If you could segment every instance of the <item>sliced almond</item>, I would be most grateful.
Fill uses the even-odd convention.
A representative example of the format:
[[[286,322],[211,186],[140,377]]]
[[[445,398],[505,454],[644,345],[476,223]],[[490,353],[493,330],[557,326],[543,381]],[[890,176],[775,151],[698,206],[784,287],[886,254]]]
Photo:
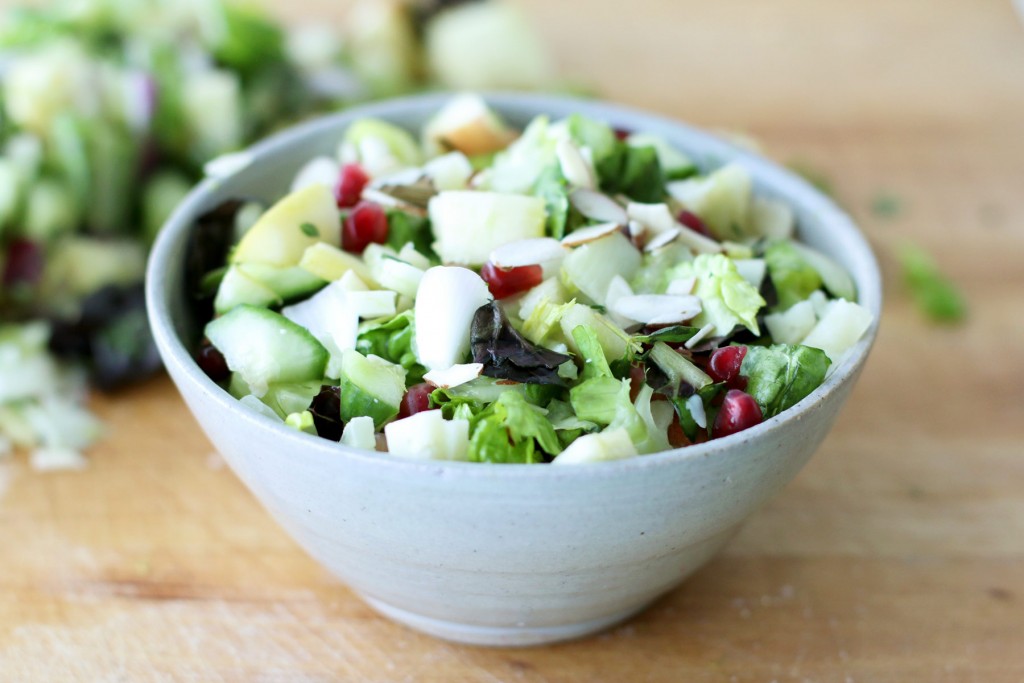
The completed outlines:
[[[675,241],[681,235],[681,230],[674,227],[673,229],[660,233],[644,247],[644,252],[653,252]]]
[[[648,204],[630,202],[627,206],[626,211],[629,219],[638,221],[654,233],[661,233],[678,228],[676,221],[666,203]]]
[[[617,232],[621,229],[621,225],[617,223],[605,223],[577,229],[562,239],[561,244],[568,247],[576,247],[602,238]]]
[[[593,171],[579,150],[571,141],[563,139],[556,144],[556,153],[562,173],[571,186],[593,190],[596,186],[596,179]]]
[[[466,383],[478,377],[482,374],[483,364],[479,363],[472,363],[468,364],[458,364],[444,370],[434,370],[427,372],[424,376],[425,380],[436,387],[441,388],[449,388],[458,386]]]
[[[389,207],[398,208],[404,211],[420,216],[427,216],[427,210],[421,206],[411,203],[393,195],[375,188],[368,187],[362,191],[361,199],[378,204],[385,207]]]
[[[602,193],[587,189],[577,189],[569,195],[570,201],[574,207],[588,219],[605,222],[611,222],[624,225],[628,223],[629,218],[625,209],[611,198]]]
[[[723,249],[721,244],[714,240],[698,233],[680,224],[676,224],[682,229],[678,237],[679,241],[691,249],[695,252],[700,253],[712,254],[721,253]]]
[[[699,343],[708,337],[714,332],[715,328],[714,324],[707,324],[700,329],[696,334],[684,343],[685,348],[692,349],[696,347]]]
[[[637,237],[641,235],[647,231],[647,227],[638,221],[634,220],[630,220],[628,223],[628,230],[631,237]]]
[[[691,319],[701,312],[701,302],[699,298],[694,296],[684,296],[649,294],[620,297],[610,308],[613,312],[630,320],[646,324],[669,324],[680,323]]]
[[[506,244],[492,251],[490,257],[491,263],[500,268],[511,268],[542,264],[564,258],[568,252],[567,248],[560,242],[552,238],[536,238],[520,240]]]
[[[669,282],[666,293],[672,295],[691,295],[696,284],[696,278],[692,276],[688,277],[678,278]]]

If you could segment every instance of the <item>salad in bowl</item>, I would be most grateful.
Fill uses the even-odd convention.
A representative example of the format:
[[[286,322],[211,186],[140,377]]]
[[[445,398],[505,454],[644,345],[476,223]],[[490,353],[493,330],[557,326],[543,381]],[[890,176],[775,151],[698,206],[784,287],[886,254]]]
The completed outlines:
[[[490,463],[575,464],[630,458],[727,437],[787,410],[811,394],[871,326],[872,314],[858,303],[855,282],[838,262],[797,239],[795,213],[784,201],[755,193],[750,172],[739,162],[705,170],[663,138],[642,130],[620,130],[579,113],[555,120],[542,114],[517,130],[474,94],[449,100],[417,131],[371,117],[353,121],[337,144],[299,169],[287,194],[268,206],[239,197],[200,218],[191,260],[191,288],[210,315],[196,357],[203,370],[247,407],[300,430],[359,449],[386,451],[397,457]]]

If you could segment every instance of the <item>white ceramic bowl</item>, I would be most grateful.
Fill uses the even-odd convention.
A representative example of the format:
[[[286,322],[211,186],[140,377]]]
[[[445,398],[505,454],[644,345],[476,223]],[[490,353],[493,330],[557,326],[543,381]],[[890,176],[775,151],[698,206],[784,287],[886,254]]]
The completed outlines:
[[[444,94],[390,101],[348,111],[288,130],[252,148],[252,163],[222,180],[204,182],[186,199],[162,231],[151,256],[146,287],[151,325],[168,371],[203,430],[251,491],[300,545],[380,612],[412,627],[450,640],[489,645],[527,645],[578,637],[606,627],[633,614],[682,581],[718,552],[752,513],[794,477],[826,436],[863,366],[876,333],[875,326],[819,389],[795,407],[747,431],[702,445],[610,463],[570,467],[407,461],[384,454],[357,451],[295,431],[247,410],[203,374],[189,352],[201,324],[189,319],[182,285],[185,244],[195,218],[226,199],[241,196],[272,200],[284,194],[298,167],[313,156],[334,150],[346,126],[358,117],[378,116],[415,130],[448,99]],[[805,181],[780,167],[680,123],[609,104],[559,97],[493,94],[487,100],[513,124],[522,125],[539,112],[558,118],[578,111],[618,127],[658,133],[709,168],[738,158],[752,171],[758,192],[785,199],[797,212],[801,238],[841,262],[855,276],[861,302],[878,318],[881,306],[880,275],[870,248],[849,218]]]

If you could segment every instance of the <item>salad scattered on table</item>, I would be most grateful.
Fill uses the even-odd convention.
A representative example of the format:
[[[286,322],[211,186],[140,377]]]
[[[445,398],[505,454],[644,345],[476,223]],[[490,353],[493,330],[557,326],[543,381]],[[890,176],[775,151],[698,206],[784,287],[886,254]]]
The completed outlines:
[[[753,194],[749,171],[736,162],[705,173],[681,151],[645,131],[621,131],[577,114],[556,122],[540,115],[521,131],[513,129],[477,95],[454,97],[417,136],[382,120],[359,119],[347,129],[337,151],[312,160],[297,173],[289,194],[269,208],[249,202],[229,202],[201,219],[193,236],[187,277],[201,315],[210,320],[197,353],[198,364],[245,406],[302,431],[351,446],[411,458],[485,462],[574,464],[618,459],[690,445],[740,432],[792,407],[818,387],[869,327],[872,315],[857,303],[854,281],[834,260],[796,240],[794,213],[785,203]]]
[[[80,463],[77,451],[96,437],[99,426],[82,411],[86,386],[82,373],[61,367],[60,357],[88,370],[89,385],[110,390],[152,375],[161,366],[146,322],[141,285],[148,246],[172,209],[199,178],[210,158],[245,146],[277,128],[313,114],[364,100],[411,92],[427,87],[536,88],[548,85],[551,72],[542,46],[520,14],[503,2],[364,0],[354,3],[346,25],[336,30],[326,24],[286,27],[243,0],[63,0],[38,8],[10,8],[0,16],[0,449],[0,455],[13,445],[65,453],[67,463]],[[82,426],[55,431],[39,427],[46,422]],[[61,378],[74,376],[76,389],[70,393]],[[518,45],[529,58],[515,60]],[[481,52],[479,40],[492,49]]]

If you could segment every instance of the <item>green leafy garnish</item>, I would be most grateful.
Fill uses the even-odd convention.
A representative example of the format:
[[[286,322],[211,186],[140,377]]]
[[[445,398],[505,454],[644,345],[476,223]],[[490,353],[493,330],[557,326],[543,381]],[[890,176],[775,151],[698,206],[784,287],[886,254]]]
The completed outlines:
[[[931,320],[938,323],[956,324],[960,322],[966,317],[967,305],[962,293],[954,283],[940,271],[932,258],[920,248],[912,246],[906,246],[901,253],[904,279],[919,309]]]
[[[794,405],[808,395],[822,383],[831,362],[825,352],[819,349],[800,345],[777,344],[767,347],[749,346],[741,367],[740,374],[748,378],[746,391],[753,396],[758,403],[766,420]]]
[[[875,196],[871,204],[871,211],[877,217],[885,219],[891,219],[897,217],[902,212],[903,204],[901,198],[893,194],[886,192],[882,192]]]
[[[309,237],[315,238],[320,236],[319,230],[313,223],[305,222],[300,225],[300,229],[303,234]]]

